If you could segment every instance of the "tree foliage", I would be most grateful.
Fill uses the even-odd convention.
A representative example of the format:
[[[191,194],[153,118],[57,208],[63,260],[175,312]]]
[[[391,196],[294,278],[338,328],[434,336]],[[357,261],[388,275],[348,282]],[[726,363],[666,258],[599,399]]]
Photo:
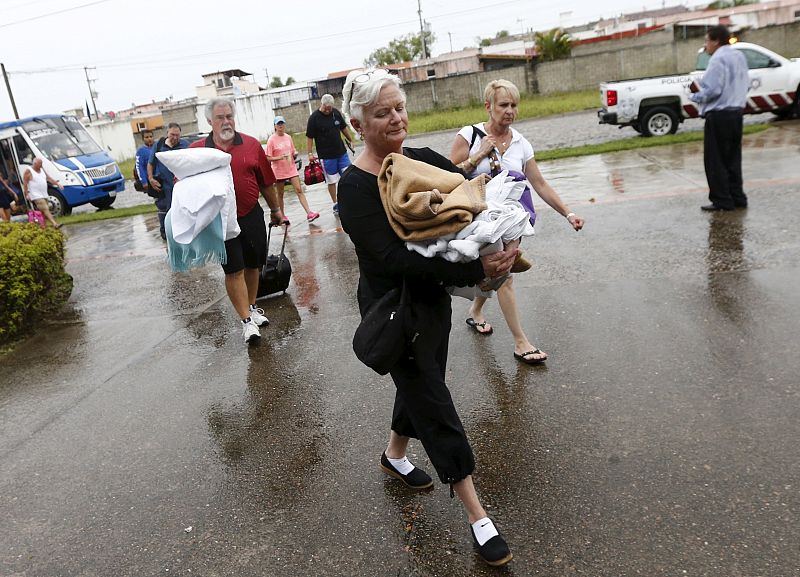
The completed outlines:
[[[271,79],[270,86],[272,88],[276,88],[290,85],[295,83],[296,81],[292,76],[288,76],[285,82],[281,80],[280,76],[276,76]]]
[[[572,41],[567,33],[558,27],[546,32],[536,32],[535,39],[536,49],[540,59],[546,61],[551,61],[564,58],[568,58],[571,54]]]
[[[509,38],[510,34],[508,30],[500,30],[495,34],[494,38],[482,38],[479,36],[475,38],[476,44],[480,47],[484,47],[492,45],[493,41],[495,40]]]
[[[727,8],[745,5],[750,4],[758,3],[759,0],[716,0],[708,5],[706,8],[710,10]]]
[[[398,37],[390,41],[388,45],[373,51],[365,61],[365,65],[370,66],[382,66],[395,63],[417,60],[422,59],[422,33],[416,33]],[[425,35],[426,54],[430,55],[430,49],[436,38],[432,32],[426,30]]]

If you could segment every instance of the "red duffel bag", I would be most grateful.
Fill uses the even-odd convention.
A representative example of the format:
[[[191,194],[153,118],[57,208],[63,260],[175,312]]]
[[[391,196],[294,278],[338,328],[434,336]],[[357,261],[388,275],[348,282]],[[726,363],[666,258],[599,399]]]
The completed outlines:
[[[318,159],[314,159],[304,168],[304,183],[307,185],[312,185],[324,182],[325,178],[322,166]]]

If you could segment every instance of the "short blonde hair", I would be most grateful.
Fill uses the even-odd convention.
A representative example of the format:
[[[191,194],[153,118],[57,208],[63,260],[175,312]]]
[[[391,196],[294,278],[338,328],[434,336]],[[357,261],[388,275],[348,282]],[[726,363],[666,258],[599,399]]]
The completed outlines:
[[[512,82],[502,79],[490,81],[486,86],[484,92],[484,101],[494,105],[496,93],[500,90],[505,90],[514,102],[519,103],[520,94],[518,89]]]

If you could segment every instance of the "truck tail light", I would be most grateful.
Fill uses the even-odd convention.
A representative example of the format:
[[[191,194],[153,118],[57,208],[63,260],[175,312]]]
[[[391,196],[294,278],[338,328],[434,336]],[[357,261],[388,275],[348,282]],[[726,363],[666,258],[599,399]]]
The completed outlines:
[[[606,94],[606,102],[609,107],[618,105],[617,104],[617,91],[615,90],[608,90]]]

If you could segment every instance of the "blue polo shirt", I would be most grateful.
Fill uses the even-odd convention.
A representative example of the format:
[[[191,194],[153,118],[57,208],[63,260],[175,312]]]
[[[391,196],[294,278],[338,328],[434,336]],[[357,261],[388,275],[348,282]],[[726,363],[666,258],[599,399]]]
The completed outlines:
[[[150,152],[148,163],[153,166],[153,174],[161,180],[162,188],[171,191],[173,187],[175,178],[173,174],[164,164],[160,162],[156,156],[156,152],[168,151],[186,149],[189,145],[187,141],[181,138],[175,147],[170,147],[166,144],[166,140],[162,138],[154,144]]]

